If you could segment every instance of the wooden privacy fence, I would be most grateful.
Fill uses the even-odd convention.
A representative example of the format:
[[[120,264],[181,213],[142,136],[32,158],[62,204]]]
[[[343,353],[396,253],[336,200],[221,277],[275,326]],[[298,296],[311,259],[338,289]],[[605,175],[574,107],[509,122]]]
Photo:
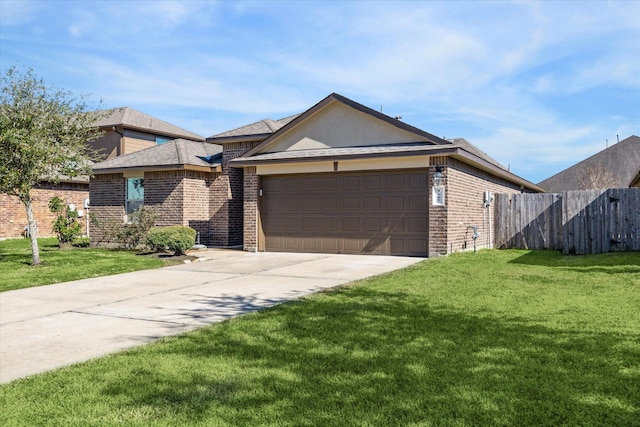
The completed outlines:
[[[555,194],[497,194],[495,198],[495,247],[499,248],[560,250],[566,254],[582,254],[640,250],[640,188],[574,191]]]

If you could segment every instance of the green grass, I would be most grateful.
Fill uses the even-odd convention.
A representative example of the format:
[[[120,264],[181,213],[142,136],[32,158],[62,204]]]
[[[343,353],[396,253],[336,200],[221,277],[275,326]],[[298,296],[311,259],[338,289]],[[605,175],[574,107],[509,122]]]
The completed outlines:
[[[14,382],[0,387],[0,425],[90,425],[167,426],[183,425],[374,426],[639,426],[640,418],[640,253],[566,257],[555,252],[483,251],[476,254],[453,255],[266,310],[90,362]]]
[[[15,239],[0,241],[0,292],[5,291],[87,278],[161,267],[167,264],[162,260],[137,255],[133,252],[99,249],[76,248],[69,250],[58,250],[57,238],[38,238],[42,264],[38,266],[31,266],[30,239]]]

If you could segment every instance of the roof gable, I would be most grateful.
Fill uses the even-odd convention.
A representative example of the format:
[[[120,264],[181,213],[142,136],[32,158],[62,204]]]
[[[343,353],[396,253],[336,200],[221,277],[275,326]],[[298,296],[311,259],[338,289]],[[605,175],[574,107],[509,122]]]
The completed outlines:
[[[633,185],[640,168],[640,137],[633,135],[621,141],[539,183],[547,192],[558,192],[599,188],[626,188]]]
[[[105,115],[96,122],[96,125],[102,128],[109,127],[120,127],[173,137],[182,138],[197,141],[204,141],[203,137],[167,122],[129,107],[120,107],[109,110],[102,111]]]
[[[334,93],[330,95],[297,117],[253,149],[244,155],[249,156],[254,154],[287,151],[385,145],[399,143],[411,143],[448,144],[448,142],[428,133]]]
[[[259,140],[264,139],[283,127],[296,118],[299,115],[293,115],[288,117],[276,120],[264,119],[257,122],[211,136],[207,138],[207,141],[217,143],[222,143],[227,141],[244,140]]]

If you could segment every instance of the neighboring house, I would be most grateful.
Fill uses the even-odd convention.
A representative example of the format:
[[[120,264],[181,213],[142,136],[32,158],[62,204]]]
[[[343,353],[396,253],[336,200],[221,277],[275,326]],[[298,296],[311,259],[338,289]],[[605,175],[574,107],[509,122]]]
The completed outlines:
[[[83,176],[73,178],[62,176],[57,184],[49,180],[44,180],[31,191],[32,204],[39,237],[46,237],[55,235],[52,229],[52,223],[57,215],[49,211],[49,202],[51,198],[58,196],[69,204],[74,204],[84,217],[80,220],[84,226],[85,220],[84,200],[89,197],[89,177]],[[25,206],[17,197],[4,194],[0,194],[0,239],[22,237],[26,236],[27,219]]]
[[[108,159],[165,143],[170,140],[179,138],[196,141],[204,141],[204,138],[172,124],[128,107],[121,107],[99,112],[105,115],[96,123],[105,133],[101,138],[91,143],[92,147],[100,151],[104,159]]]
[[[111,158],[161,144],[173,139],[178,138],[202,142],[205,138],[164,121],[128,107],[122,107],[99,112],[104,116],[96,124],[104,131],[104,135],[98,139],[87,144],[102,153],[104,158]],[[82,208],[84,199],[89,198],[89,177],[82,177],[71,179],[63,176],[59,184],[55,184],[45,179],[32,193],[34,211],[38,227],[38,235],[42,237],[52,236],[52,222],[56,217],[49,211],[48,204],[49,200],[55,196],[60,197],[68,203]],[[15,197],[0,193],[0,238],[14,238],[22,236],[27,223],[24,205]]]
[[[209,166],[211,170],[196,176],[187,172],[193,159],[204,157],[192,152],[185,157],[173,158],[171,167],[165,167],[152,160],[161,157],[162,145],[98,164],[91,182],[92,212],[120,227],[126,221],[127,189],[131,179],[144,179],[144,195],[131,191],[144,206],[152,206],[163,214],[161,224],[198,225],[202,243],[218,246],[242,245],[246,251],[276,251],[379,254],[426,256],[473,249],[474,226],[481,236],[475,241],[477,247],[491,246],[492,210],[487,202],[486,192],[538,192],[541,188],[515,175],[463,139],[444,140],[336,94],[332,94],[302,114],[275,121],[265,120],[207,138],[211,152],[220,153]],[[92,243],[100,240],[92,233]],[[191,206],[187,215],[185,205]]]
[[[639,167],[637,172],[634,174],[634,178],[633,178],[629,187],[640,187],[640,167]]]
[[[90,234],[93,244],[102,242],[110,243],[110,231],[118,229],[126,222],[129,214],[143,206],[153,209],[158,216],[156,224],[160,226],[180,224],[191,227],[200,233],[202,243],[210,244],[209,235],[210,207],[213,194],[211,190],[212,184],[221,173],[222,147],[211,144],[182,139],[175,139],[161,145],[155,146],[132,153],[103,161],[94,165],[94,175],[90,182],[91,212],[98,221],[98,226],[92,226]]]
[[[640,137],[633,135],[537,184],[549,193],[559,193],[564,191],[594,189],[640,187]]]

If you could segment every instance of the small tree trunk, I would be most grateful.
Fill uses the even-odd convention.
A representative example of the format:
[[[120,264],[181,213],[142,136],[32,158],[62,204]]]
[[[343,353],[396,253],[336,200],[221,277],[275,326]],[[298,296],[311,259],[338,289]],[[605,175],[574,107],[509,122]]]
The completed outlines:
[[[38,265],[41,263],[40,259],[38,242],[37,241],[37,227],[35,218],[33,213],[30,196],[22,202],[25,204],[27,216],[28,224],[28,229],[31,242],[32,256],[32,265]]]

